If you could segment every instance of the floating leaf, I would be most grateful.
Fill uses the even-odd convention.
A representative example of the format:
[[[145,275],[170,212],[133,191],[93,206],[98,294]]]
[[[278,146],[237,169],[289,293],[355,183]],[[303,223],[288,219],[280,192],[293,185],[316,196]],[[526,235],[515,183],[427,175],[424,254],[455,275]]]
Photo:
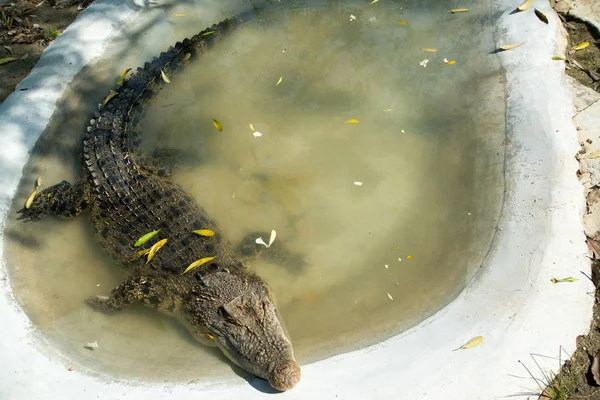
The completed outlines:
[[[456,9],[450,10],[450,13],[462,13],[467,12],[470,10],[467,8],[460,8]]]
[[[168,84],[171,82],[170,80],[163,70],[161,68],[161,76],[164,82]]]
[[[520,11],[523,11],[528,9],[532,5],[534,0],[527,0],[521,4],[517,9]]]
[[[274,241],[276,237],[276,231],[274,230],[272,230],[270,235],[269,244],[268,243],[267,247],[270,247]]]
[[[572,277],[568,277],[566,278],[559,279],[555,278],[553,278],[552,277],[551,282],[555,284],[557,283],[570,282],[574,282],[578,280],[577,278]]]
[[[173,16],[180,17],[184,17],[188,15],[184,13],[176,13],[172,15],[175,15]]]
[[[537,16],[539,20],[546,24],[550,23],[549,22],[548,19],[545,14],[544,14],[540,11],[536,9],[534,11],[536,16]]]
[[[346,121],[346,124],[355,124],[359,123],[359,120],[357,119],[350,119]]]
[[[380,0],[373,0],[369,3],[372,4],[373,4],[379,1]]]
[[[7,57],[9,58],[4,58],[0,59],[0,65],[6,64],[15,61],[19,59],[12,57]]]
[[[414,257],[412,255],[408,255],[407,258],[407,260],[410,260]]]
[[[387,295],[389,299],[393,301],[393,299],[392,295],[388,292],[387,291]]]
[[[117,85],[122,86],[124,82],[124,80],[126,76],[131,70],[131,68],[126,68],[121,72],[119,80],[117,81]]]
[[[600,150],[598,150],[591,153],[585,157],[583,158],[586,159],[595,159],[600,158]]]
[[[255,241],[256,244],[264,245],[267,248],[269,248],[272,244],[274,241],[276,237],[276,231],[274,230],[271,231],[270,239],[268,245],[262,238],[262,237],[257,238]]]
[[[420,49],[426,52],[429,52],[434,53],[438,51],[437,49],[433,48],[422,48]]]
[[[184,62],[190,59],[191,58],[191,54],[190,53],[186,53],[183,59]]]
[[[26,209],[29,209],[31,206],[34,200],[36,195],[37,195],[37,189],[35,189],[30,195],[26,201],[25,206]]]
[[[254,133],[255,129],[252,123],[250,123],[250,128]]]
[[[102,102],[102,107],[105,107],[108,102],[118,94],[118,92],[111,90],[110,90],[109,94],[106,96]]]
[[[362,186],[363,184],[363,182],[357,181],[356,180],[353,184],[356,186]]]
[[[201,34],[202,37],[205,36],[211,35],[215,33],[215,31],[209,31]]]
[[[193,232],[201,236],[205,236],[210,237],[215,235],[215,232],[211,230],[207,229],[203,229],[199,230],[193,230]]]
[[[454,60],[450,60],[444,59],[445,66],[446,65],[453,65],[457,62]]]
[[[282,81],[282,77],[283,79],[282,75],[277,82],[276,85],[279,85]]]
[[[216,119],[212,119],[213,123],[215,127],[219,132],[223,131],[223,127],[221,123],[217,120]]]
[[[482,344],[484,339],[483,336],[478,336],[476,337],[475,337],[470,340],[462,346],[454,350],[464,349],[468,349],[476,347]]]
[[[585,41],[573,47],[573,50],[579,51],[584,49],[588,47],[591,44],[587,41]]]
[[[563,60],[563,61],[566,59],[558,56],[552,56],[551,59],[556,61],[559,60]]]
[[[144,235],[138,239],[134,245],[134,247],[138,247],[142,245],[147,242],[160,232],[160,230],[155,230]]]
[[[161,248],[167,243],[168,239],[162,239],[154,244],[150,249],[148,253],[147,259],[146,263],[150,262],[151,260],[159,249]]]
[[[402,25],[407,25],[409,24],[408,21],[398,21],[397,24]]]
[[[37,178],[34,183],[34,189],[36,190],[41,186],[42,182],[42,178],[41,176]]]
[[[184,274],[190,271],[195,268],[213,260],[216,257],[204,257],[206,258],[202,258],[192,263],[186,268],[182,274]]]
[[[503,45],[499,46],[500,49],[505,50],[511,50],[520,46],[526,43],[525,40],[524,42],[516,43],[515,44]]]

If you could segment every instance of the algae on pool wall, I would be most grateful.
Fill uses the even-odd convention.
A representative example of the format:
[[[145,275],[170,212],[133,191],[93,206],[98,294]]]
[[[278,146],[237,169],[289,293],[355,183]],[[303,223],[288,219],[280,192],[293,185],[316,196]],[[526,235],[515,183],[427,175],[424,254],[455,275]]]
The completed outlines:
[[[484,7],[456,17],[439,4],[426,8],[415,2],[399,7],[390,3],[362,9],[348,1],[317,8],[281,7],[250,20],[222,44],[208,51],[164,89],[146,114],[141,152],[174,155],[179,163],[173,177],[210,213],[234,243],[249,232],[276,229],[280,240],[305,258],[301,271],[262,261],[249,265],[268,281],[276,294],[300,361],[310,361],[381,340],[413,325],[450,302],[479,268],[494,233],[503,191],[504,108],[502,75],[493,57],[480,50],[492,42]],[[122,273],[99,251],[84,216],[73,221],[47,220],[27,227],[9,221],[7,241],[7,252],[15,295],[37,326],[60,348],[88,367],[112,374],[176,380],[222,374],[229,368],[219,354],[197,345],[178,324],[140,307],[107,317],[85,308],[84,297],[106,293],[122,280]],[[44,151],[31,160],[29,168],[50,184],[75,177],[78,166],[77,136],[59,124],[42,139]],[[92,353],[81,346],[97,340],[100,348]],[[211,120],[218,119],[225,129],[218,133]],[[84,126],[89,114],[81,112],[79,124]],[[396,23],[410,19],[409,26]],[[88,101],[93,105],[102,95]]]

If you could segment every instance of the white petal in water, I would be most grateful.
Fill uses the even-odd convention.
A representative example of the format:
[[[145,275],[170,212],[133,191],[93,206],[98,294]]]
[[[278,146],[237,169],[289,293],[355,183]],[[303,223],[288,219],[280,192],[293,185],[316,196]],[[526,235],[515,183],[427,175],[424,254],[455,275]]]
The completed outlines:
[[[349,19],[350,21],[354,21],[356,20],[356,16],[352,15],[350,15]]]
[[[84,347],[85,348],[92,351],[98,348],[99,346],[97,342],[98,341],[94,341],[94,342],[87,343]]]
[[[419,63],[420,65],[421,66],[425,68],[428,65],[426,64],[430,61],[427,59],[425,59]]]
[[[363,182],[357,181],[356,180],[353,184],[356,186],[362,186],[363,184]]]
[[[274,241],[276,237],[276,232],[277,231],[273,230],[272,229],[269,241],[269,245],[268,243],[267,247],[270,247]]]
[[[385,264],[385,268],[388,269],[389,267],[389,265],[387,264]]]
[[[387,295],[389,299],[393,301],[393,299],[392,295],[388,292],[387,291]]]
[[[262,133],[258,131],[254,131],[253,134],[254,137],[261,137],[262,135]]]
[[[274,241],[276,237],[276,231],[272,229],[268,245],[261,237],[260,237],[255,240],[255,243],[262,245],[263,245],[267,248],[269,248],[272,244]]]

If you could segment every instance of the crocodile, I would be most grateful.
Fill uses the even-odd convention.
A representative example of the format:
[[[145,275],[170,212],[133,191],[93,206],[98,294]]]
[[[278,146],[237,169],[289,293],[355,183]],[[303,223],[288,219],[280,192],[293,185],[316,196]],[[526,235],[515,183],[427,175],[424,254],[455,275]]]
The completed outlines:
[[[129,79],[119,81],[115,90],[100,104],[84,135],[82,155],[83,175],[74,184],[64,181],[41,191],[18,212],[24,221],[37,221],[49,215],[70,218],[89,210],[94,233],[100,245],[131,275],[107,296],[97,296],[86,299],[90,305],[100,311],[113,312],[135,303],[141,303],[173,316],[185,325],[195,339],[204,344],[218,347],[232,362],[250,373],[267,380],[273,388],[283,391],[293,388],[300,380],[301,370],[295,359],[290,338],[276,306],[274,295],[264,280],[244,266],[244,259],[229,243],[221,229],[185,191],[157,170],[151,160],[136,152],[140,139],[140,122],[149,102],[179,71],[241,24],[241,17],[232,17],[176,44],[138,69]],[[156,235],[140,246],[135,246],[139,239],[157,230]],[[150,256],[147,252],[157,243],[165,244]]]

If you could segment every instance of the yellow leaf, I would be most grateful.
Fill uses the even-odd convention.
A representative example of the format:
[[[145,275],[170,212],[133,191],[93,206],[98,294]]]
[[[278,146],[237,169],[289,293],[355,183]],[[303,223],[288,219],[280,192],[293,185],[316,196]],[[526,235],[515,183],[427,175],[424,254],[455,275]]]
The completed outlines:
[[[346,121],[346,124],[355,124],[359,123],[359,120],[357,119],[350,119]]]
[[[520,46],[526,43],[527,42],[521,42],[519,43],[511,44],[507,45],[503,45],[499,46],[500,49],[505,50],[511,50]]]
[[[476,347],[482,344],[484,339],[483,336],[479,336],[475,337],[470,340],[462,346],[455,350],[464,349],[468,349]]]
[[[564,60],[566,59],[558,56],[552,56],[552,58],[551,56],[552,60]]]
[[[445,61],[445,65],[453,65],[457,62],[454,60],[447,60],[449,61]]]
[[[30,208],[34,200],[37,193],[37,189],[35,189],[30,195],[27,200],[25,204],[25,208],[28,209]]]
[[[40,177],[42,176],[38,177],[34,183],[34,189],[38,189],[41,186],[42,182],[42,177]]]
[[[104,99],[102,103],[102,107],[105,107],[108,102],[119,93],[110,89],[110,92]]]
[[[176,13],[172,15],[175,15],[173,16],[180,17],[184,17],[188,15],[184,13]]]
[[[122,86],[124,82],[124,80],[129,71],[131,71],[131,68],[126,68],[121,72],[119,80],[117,81],[117,85]]]
[[[139,251],[136,253],[136,257],[133,259],[136,259],[145,255],[149,253],[150,252],[150,248],[146,249],[144,249]]]
[[[518,8],[519,11],[523,11],[527,9],[532,5],[534,0],[527,0],[521,4]]]
[[[192,263],[186,268],[182,274],[184,274],[190,271],[195,268],[213,260],[216,257],[207,257],[200,259]]]
[[[134,247],[138,247],[142,245],[147,242],[160,232],[160,230],[155,230],[144,235],[138,239],[134,245]]]
[[[206,334],[209,339],[214,339],[214,336],[212,334],[208,333]]]
[[[584,159],[595,159],[600,158],[600,150],[597,150],[584,157]]]
[[[164,82],[168,84],[171,82],[170,80],[163,70],[161,68],[161,76]]]
[[[407,258],[407,260],[411,260],[413,258],[412,255],[408,255]]]
[[[207,31],[209,32],[202,33],[201,36],[206,36],[211,35],[215,33],[215,31]]]
[[[282,77],[283,79],[282,75],[277,82],[276,85],[279,85],[282,81]]]
[[[254,133],[255,129],[252,123],[250,123],[250,128]]]
[[[388,292],[387,291],[387,295],[389,299],[393,301],[393,299],[392,295]]]
[[[161,248],[167,243],[168,239],[162,239],[154,244],[150,249],[148,253],[147,259],[146,263],[150,262],[151,260],[159,249]]]
[[[409,24],[408,21],[398,21],[397,24],[403,25],[407,25]]]
[[[0,59],[0,65],[6,64],[17,60],[17,58],[11,57],[7,57],[9,58],[4,58]]]
[[[421,50],[428,52],[434,53],[437,52],[437,49],[433,48],[421,48]]]
[[[380,0],[373,0],[369,3],[372,4],[373,4],[379,1]]]
[[[214,236],[215,232],[211,230],[207,229],[203,229],[201,230],[193,230],[193,232],[199,235],[204,236],[211,237],[209,236]]]
[[[218,120],[214,119],[212,120],[215,127],[219,132],[223,131],[223,127],[221,123]]]
[[[573,50],[578,50],[576,51],[582,50],[588,47],[591,44],[587,41],[585,41],[573,47]]]
[[[459,9],[454,9],[449,11],[454,14],[455,13],[460,13],[467,12],[470,10],[467,8],[457,8]]]

